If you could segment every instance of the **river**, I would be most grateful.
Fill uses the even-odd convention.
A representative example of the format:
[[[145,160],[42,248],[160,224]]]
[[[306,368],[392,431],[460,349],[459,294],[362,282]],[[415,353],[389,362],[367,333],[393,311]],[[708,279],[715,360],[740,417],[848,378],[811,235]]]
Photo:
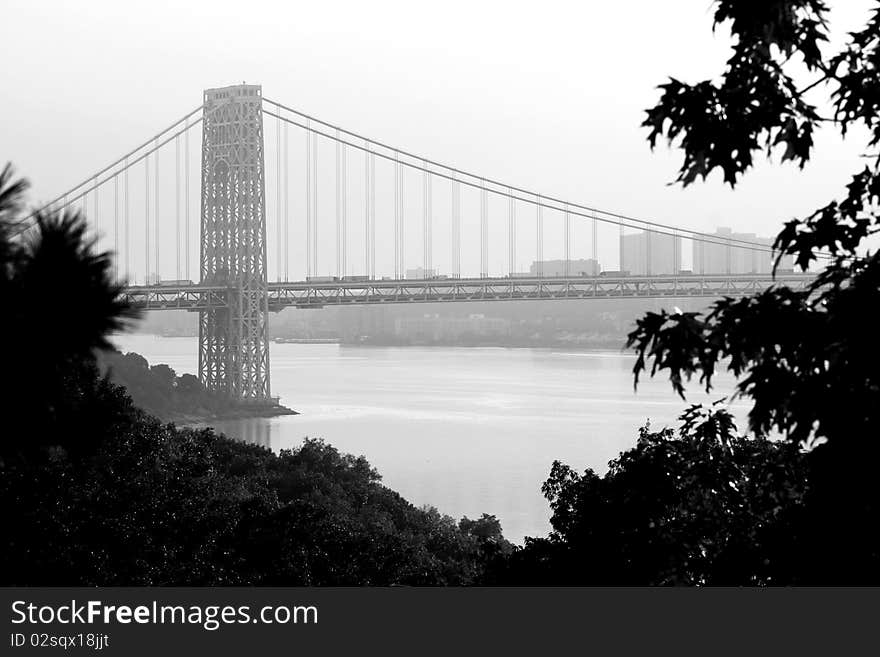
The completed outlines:
[[[524,536],[544,536],[549,530],[550,509],[539,491],[555,458],[579,470],[589,467],[603,473],[609,460],[635,443],[639,428],[649,419],[653,427],[673,425],[686,404],[674,395],[666,379],[645,380],[634,393],[631,370],[635,358],[628,353],[567,351],[547,349],[372,347],[273,343],[271,347],[272,394],[302,415],[215,423],[217,428],[231,436],[267,445],[275,451],[299,445],[305,436],[322,438],[341,451],[364,456],[381,473],[384,483],[417,505],[430,505],[455,518],[491,513],[500,518],[506,538],[520,544]],[[197,339],[131,334],[115,337],[119,349],[141,353],[151,364],[166,363],[180,374],[197,371]],[[732,390],[733,378],[722,377],[710,398],[693,387],[687,402],[712,401]],[[733,407],[739,422],[745,421],[745,406]]]

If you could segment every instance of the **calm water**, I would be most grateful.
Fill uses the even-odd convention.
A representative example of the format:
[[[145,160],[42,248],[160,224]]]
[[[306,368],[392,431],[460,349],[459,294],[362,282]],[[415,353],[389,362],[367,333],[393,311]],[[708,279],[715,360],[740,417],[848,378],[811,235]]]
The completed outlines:
[[[322,438],[344,452],[362,455],[382,474],[384,483],[417,505],[429,504],[456,518],[489,513],[500,517],[506,537],[519,543],[524,536],[545,535],[549,529],[549,508],[539,489],[555,458],[581,470],[588,467],[604,472],[607,462],[635,442],[638,430],[649,418],[653,427],[672,424],[684,408],[665,380],[645,381],[634,393],[631,372],[634,357],[622,353],[490,348],[391,348],[282,344],[271,344],[272,392],[302,415],[217,423],[224,433],[279,449],[295,446],[306,436]],[[163,338],[146,335],[127,335],[116,338],[119,349],[139,352],[153,364],[166,362],[179,373],[197,371],[197,340],[193,338]],[[732,379],[721,379],[712,400],[732,390]],[[705,396],[694,392],[687,401],[707,401]],[[737,417],[744,418],[744,408],[737,407]]]

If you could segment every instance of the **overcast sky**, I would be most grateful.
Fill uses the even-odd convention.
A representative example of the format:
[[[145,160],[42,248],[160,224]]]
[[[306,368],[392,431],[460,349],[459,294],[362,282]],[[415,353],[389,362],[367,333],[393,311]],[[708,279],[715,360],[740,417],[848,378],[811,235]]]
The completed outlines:
[[[73,185],[200,103],[202,89],[245,81],[263,85],[263,94],[348,128],[427,156],[517,185],[613,211],[709,231],[720,225],[765,235],[773,235],[783,222],[835,197],[858,165],[859,139],[842,142],[831,132],[818,135],[816,156],[805,170],[761,162],[733,192],[716,178],[685,190],[671,185],[681,157],[664,146],[651,153],[639,122],[658,96],[657,85],[670,75],[692,82],[719,74],[729,53],[727,33],[711,31],[712,6],[708,0],[601,2],[339,2],[112,1],[64,2],[4,0],[0,35],[5,61],[1,74],[0,160],[9,160],[33,182],[34,199],[47,199]],[[831,1],[834,32],[858,28],[872,3],[867,0]],[[545,252],[557,243],[551,235]]]

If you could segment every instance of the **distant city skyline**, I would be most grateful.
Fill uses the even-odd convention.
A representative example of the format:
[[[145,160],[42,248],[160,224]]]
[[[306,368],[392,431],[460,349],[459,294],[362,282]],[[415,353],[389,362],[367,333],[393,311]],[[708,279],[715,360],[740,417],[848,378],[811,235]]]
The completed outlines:
[[[684,190],[668,184],[675,176],[680,155],[661,146],[651,154],[639,123],[658,96],[656,86],[672,76],[692,81],[717,74],[727,55],[728,34],[710,32],[711,14],[705,3],[638,3],[639,22],[633,23],[634,7],[549,5],[538,15],[525,4],[504,4],[504,9],[452,3],[430,21],[416,20],[403,3],[317,5],[294,9],[254,1],[245,13],[233,2],[191,3],[185,13],[169,2],[143,7],[136,22],[116,3],[58,4],[49,13],[37,3],[14,0],[6,4],[0,35],[10,51],[24,54],[0,75],[5,89],[28,89],[6,99],[0,137],[6,158],[33,182],[33,201],[49,199],[156,131],[182,110],[200,103],[202,89],[243,81],[263,85],[266,94],[378,139],[544,193],[643,218],[708,232],[725,225],[738,232],[774,236],[783,222],[835,198],[852,171],[860,166],[857,147],[820,132],[816,137],[816,156],[803,172],[789,164],[780,167],[759,161],[734,192],[715,177]],[[474,267],[478,210],[473,200],[462,198],[463,267]],[[870,2],[832,3],[832,29],[837,38],[865,18]],[[527,209],[521,209],[517,269],[535,261],[534,233]],[[544,257],[561,256],[560,219],[549,213],[545,218]],[[588,221],[574,220],[571,258],[587,258],[591,250]],[[434,267],[447,269],[449,230],[438,219],[434,244]],[[501,243],[506,221],[505,208],[490,202],[490,243]],[[608,264],[618,258],[614,230],[599,233],[598,260]],[[71,44],[61,60],[32,45],[46,40]],[[493,272],[510,269],[504,248],[488,253]],[[612,57],[623,43],[637,43],[644,56]],[[170,268],[170,238],[161,236],[163,267]],[[411,244],[409,267],[417,265],[418,244]],[[271,222],[274,201],[268,189],[267,214]],[[140,237],[135,234],[130,248],[140,255]],[[446,200],[437,190],[438,215]],[[334,269],[325,254],[321,271]],[[197,198],[191,212],[198,218]]]

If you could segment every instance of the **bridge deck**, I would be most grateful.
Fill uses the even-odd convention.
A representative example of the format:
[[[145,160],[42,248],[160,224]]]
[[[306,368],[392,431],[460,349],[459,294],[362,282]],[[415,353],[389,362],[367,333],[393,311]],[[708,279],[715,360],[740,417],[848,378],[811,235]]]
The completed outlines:
[[[286,307],[315,308],[331,305],[488,301],[618,298],[673,298],[739,296],[755,293],[777,283],[801,290],[814,278],[813,274],[781,274],[774,280],[768,275],[684,275],[662,276],[505,278],[465,279],[441,278],[418,280],[357,280],[278,282],[268,284],[269,309],[275,312]],[[226,287],[191,284],[187,285],[134,286],[126,288],[124,296],[133,306],[149,310],[176,309],[197,310],[224,306],[226,302]]]

